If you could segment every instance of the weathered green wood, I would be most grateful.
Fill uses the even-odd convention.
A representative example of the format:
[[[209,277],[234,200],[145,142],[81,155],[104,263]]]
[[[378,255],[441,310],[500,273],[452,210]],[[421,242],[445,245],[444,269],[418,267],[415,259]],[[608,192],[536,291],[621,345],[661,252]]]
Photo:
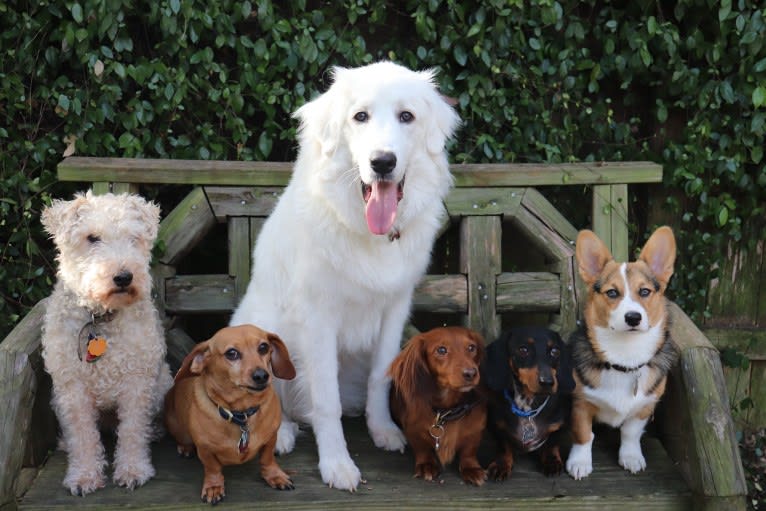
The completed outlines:
[[[582,317],[583,302],[580,284],[578,284],[579,276],[577,272],[575,258],[573,256],[551,263],[548,267],[549,270],[559,275],[560,308],[558,314],[552,315],[551,319],[550,328],[565,334],[575,331],[579,327],[578,322],[578,318]]]
[[[547,199],[534,189],[529,188],[524,191],[522,206],[511,220],[516,227],[524,234],[524,241],[530,243],[548,259],[552,261],[557,261],[571,257],[574,251],[574,245],[573,241],[576,237],[577,231],[550,203]]]
[[[738,425],[747,423],[750,410],[741,410],[735,407],[744,399],[750,395],[750,387],[752,363],[746,369],[722,366],[722,369],[727,391],[729,398],[730,410],[732,410],[732,417]]]
[[[450,216],[473,215],[508,215],[513,216],[519,208],[524,189],[520,188],[454,188],[445,201]]]
[[[663,411],[663,425],[664,444],[678,464],[693,491],[703,496],[741,497],[742,505],[747,492],[743,470],[732,421],[729,411],[729,403],[718,352],[702,333],[677,305],[670,303],[670,310],[672,315],[671,336],[681,352],[679,365],[672,373]]]
[[[766,330],[761,329],[727,328],[703,328],[702,330],[706,336],[716,348],[721,349],[730,348],[738,351],[744,354],[751,360],[766,360]]]
[[[250,224],[248,217],[230,217],[227,225],[228,233],[227,237],[228,241],[228,267],[229,275],[234,278],[234,290],[237,302],[243,297],[250,279],[251,257]]]
[[[292,173],[292,162],[255,162],[116,158],[70,157],[57,164],[58,178],[63,181],[107,181],[120,182],[225,185],[282,186],[286,185]],[[649,162],[584,162],[569,164],[456,164],[450,167],[457,187],[535,186],[662,182],[662,166]]]
[[[174,265],[199,242],[216,223],[216,219],[207,202],[203,189],[198,187],[192,190],[177,207],[163,219],[160,225],[158,238],[159,242],[164,244],[165,250],[159,261],[169,265]]]
[[[500,323],[496,310],[496,279],[501,270],[501,228],[502,224],[500,216],[474,216],[462,218],[460,228],[460,271],[468,276],[468,310],[466,318],[466,325],[482,334],[487,341],[493,340],[499,335]]]
[[[497,312],[519,311],[542,312],[558,312],[560,307],[560,283],[559,278],[556,274],[544,272],[518,272],[514,273],[502,273],[496,278],[497,292]]]
[[[753,407],[749,410],[748,417],[748,421],[751,426],[763,427],[766,422],[766,390],[766,361],[755,361],[751,362],[750,375],[749,397],[753,400]]]
[[[0,417],[0,491],[0,505],[9,505],[13,503],[15,482],[23,463],[28,440],[34,400],[37,389],[37,371],[41,369],[40,338],[45,309],[46,299],[36,305],[9,334],[0,345],[0,401],[3,407]]]
[[[257,217],[262,216],[268,216],[274,208],[284,188],[276,187],[221,187],[207,186],[205,191],[215,215],[219,222],[224,222],[226,217],[243,216]]]
[[[721,262],[718,271],[718,277],[711,280],[708,295],[708,304],[713,315],[705,321],[708,326],[728,328],[733,327],[752,327],[757,326],[759,301],[766,301],[766,290],[760,287],[764,261],[763,247],[762,243],[757,247],[748,247],[747,243],[739,243],[733,240],[728,243],[725,256]],[[750,232],[751,239],[758,239],[763,233]]]
[[[468,301],[467,281],[465,275],[426,275],[417,287],[414,293],[412,308],[416,311],[425,311],[439,313],[467,313]]]
[[[414,459],[410,450],[403,454],[374,448],[362,418],[344,420],[344,427],[351,456],[360,468],[364,481],[355,493],[331,489],[322,483],[318,468],[315,441],[310,431],[299,434],[294,452],[277,458],[281,467],[291,473],[296,489],[282,492],[268,487],[260,478],[257,460],[238,466],[225,467],[226,500],[220,505],[228,510],[251,509],[280,511],[325,509],[336,510],[482,510],[489,509],[590,511],[594,509],[691,510],[691,497],[679,474],[657,440],[647,436],[643,440],[645,454],[652,470],[633,475],[617,466],[617,447],[613,436],[598,435],[594,444],[594,473],[585,481],[576,481],[566,475],[546,477],[542,474],[535,455],[517,455],[512,478],[504,482],[488,482],[479,488],[466,485],[459,478],[456,464],[446,467],[436,483],[413,478]],[[111,485],[84,498],[71,497],[61,485],[65,461],[62,452],[55,453],[21,504],[23,511],[68,509],[76,505],[78,509],[100,509],[149,508],[159,510],[211,509],[198,501],[202,480],[202,465],[197,459],[183,459],[176,456],[174,444],[167,438],[153,447],[153,459],[157,474],[148,484],[131,492]],[[479,461],[486,466],[495,454],[488,438],[479,453]]]
[[[153,290],[152,290],[154,302],[163,325],[167,328],[169,319],[166,314],[166,293],[165,284],[167,280],[173,278],[176,274],[176,270],[174,266],[167,265],[156,261],[151,266],[151,273],[153,284]]]
[[[592,229],[604,242],[610,250],[617,261],[627,261],[629,254],[628,240],[627,183],[619,185],[601,185],[593,186],[592,209]]]
[[[91,188],[94,194],[98,195],[102,195],[110,192],[111,190],[110,183],[101,181],[96,181],[92,183]],[[94,176],[96,179],[100,179],[98,177]]]
[[[227,275],[185,275],[166,280],[166,301],[167,311],[171,313],[230,313],[237,304],[235,289],[235,279]]]
[[[91,188],[96,195],[102,195],[108,193],[121,194],[125,193],[132,194],[137,194],[139,191],[139,187],[138,182],[110,182],[98,181],[91,184]]]

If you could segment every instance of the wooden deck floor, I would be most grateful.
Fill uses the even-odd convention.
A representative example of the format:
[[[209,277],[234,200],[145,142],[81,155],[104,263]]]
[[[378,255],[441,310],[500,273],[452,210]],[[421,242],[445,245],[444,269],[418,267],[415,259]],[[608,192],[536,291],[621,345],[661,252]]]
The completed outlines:
[[[414,462],[409,451],[404,454],[383,452],[373,446],[361,419],[351,419],[344,423],[351,453],[366,480],[355,493],[329,489],[322,482],[318,471],[315,443],[310,433],[301,434],[294,452],[278,459],[282,468],[292,473],[296,489],[292,491],[280,491],[269,488],[259,477],[257,462],[225,468],[227,498],[219,505],[226,509],[293,510],[326,509],[417,509],[421,510],[480,509],[588,510],[597,509],[691,509],[691,495],[680,475],[658,441],[646,435],[642,443],[650,470],[636,475],[628,474],[617,465],[615,437],[597,434],[594,450],[594,473],[585,481],[575,481],[567,475],[547,478],[538,470],[536,457],[519,456],[511,479],[504,482],[490,482],[479,488],[465,485],[458,476],[456,466],[449,467],[442,475],[441,481],[429,483],[413,478]],[[199,502],[203,468],[197,459],[182,459],[176,456],[174,442],[167,438],[154,446],[153,457],[157,475],[146,485],[132,492],[109,484],[105,488],[83,498],[71,496],[61,485],[67,460],[62,452],[56,452],[40,471],[33,485],[18,505],[22,510],[95,509],[204,509],[210,507]],[[484,465],[490,461],[488,448],[479,458]]]

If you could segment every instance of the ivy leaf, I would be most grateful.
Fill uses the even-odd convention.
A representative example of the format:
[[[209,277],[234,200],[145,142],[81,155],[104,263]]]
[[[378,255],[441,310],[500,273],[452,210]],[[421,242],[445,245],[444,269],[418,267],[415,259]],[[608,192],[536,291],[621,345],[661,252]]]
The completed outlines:
[[[766,104],[766,87],[760,86],[753,91],[752,96],[752,101],[755,108],[758,108]]]
[[[79,3],[75,3],[72,7],[71,9],[71,13],[75,22],[80,23],[82,23],[83,19],[83,13],[82,8]]]
[[[719,9],[718,16],[719,22],[723,22],[727,18],[731,11],[731,0],[721,0],[721,6]]]
[[[719,209],[718,213],[717,218],[718,225],[722,227],[725,226],[728,220],[729,216],[729,211],[727,207],[723,206]]]

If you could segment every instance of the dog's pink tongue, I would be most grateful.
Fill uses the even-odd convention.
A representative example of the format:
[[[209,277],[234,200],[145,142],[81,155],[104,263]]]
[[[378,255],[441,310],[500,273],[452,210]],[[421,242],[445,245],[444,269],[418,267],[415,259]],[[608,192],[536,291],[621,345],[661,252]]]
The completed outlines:
[[[396,217],[398,201],[398,195],[397,184],[389,181],[374,181],[371,187],[371,194],[367,203],[365,214],[369,231],[374,234],[381,235],[388,233],[391,229]]]

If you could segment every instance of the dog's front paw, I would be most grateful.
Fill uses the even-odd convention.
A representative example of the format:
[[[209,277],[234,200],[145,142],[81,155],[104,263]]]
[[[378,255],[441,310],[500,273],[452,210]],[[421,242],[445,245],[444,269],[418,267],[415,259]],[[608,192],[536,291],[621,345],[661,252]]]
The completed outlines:
[[[263,478],[270,487],[281,490],[293,490],[295,487],[290,477],[285,472],[280,469],[275,470],[262,473]]]
[[[361,473],[347,453],[345,453],[327,457],[329,456],[320,457],[319,467],[322,478],[322,480],[332,488],[351,491],[355,491],[361,480]]]
[[[558,448],[544,451],[541,458],[544,476],[559,476],[563,468],[563,463]]]
[[[646,468],[646,462],[644,457],[641,452],[640,447],[637,449],[631,446],[625,447],[621,446],[619,453],[619,463],[624,469],[629,471],[632,473],[638,473]]]
[[[201,502],[212,504],[210,505],[215,505],[224,500],[225,496],[225,489],[223,484],[217,485],[203,486],[201,497]]]
[[[69,468],[62,484],[75,496],[84,496],[95,491],[105,486],[105,480],[103,472],[98,470],[88,471],[76,471]]]
[[[288,420],[283,417],[282,421],[278,430],[276,446],[275,447],[275,452],[280,455],[290,453],[294,448],[297,435],[299,431],[298,425],[294,422]]]
[[[568,458],[566,464],[567,471],[576,481],[584,478],[591,474],[593,469],[592,464],[592,455],[591,451],[592,439],[591,443],[580,445],[582,444],[573,444]]]
[[[487,475],[486,471],[479,466],[470,466],[468,467],[461,467],[460,472],[461,478],[467,483],[476,486],[482,486],[487,479]]]
[[[511,475],[512,471],[512,466],[507,463],[505,459],[500,458],[490,463],[487,470],[488,474],[488,477],[496,481],[502,481],[507,479]]]
[[[440,474],[440,470],[438,466],[435,462],[431,461],[426,462],[418,463],[415,468],[415,477],[424,479],[426,481],[432,481],[436,479]]]
[[[370,435],[376,447],[386,450],[404,452],[406,444],[406,438],[400,429],[391,421],[388,425],[382,426],[373,426],[372,424],[368,424]]]
[[[113,476],[114,482],[118,485],[126,488],[132,490],[144,484],[155,475],[155,471],[150,462],[140,462],[134,463],[122,462],[116,464]]]

